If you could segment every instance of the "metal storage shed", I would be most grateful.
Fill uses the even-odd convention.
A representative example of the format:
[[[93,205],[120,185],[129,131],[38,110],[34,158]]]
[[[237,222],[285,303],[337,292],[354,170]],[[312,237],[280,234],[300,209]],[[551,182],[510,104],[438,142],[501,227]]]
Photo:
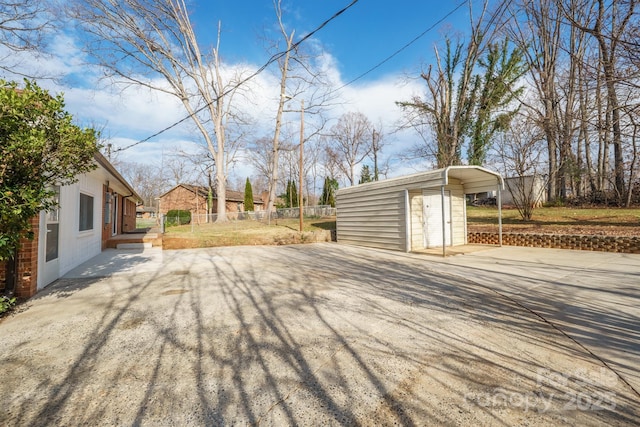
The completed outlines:
[[[446,168],[339,189],[337,193],[337,241],[342,243],[408,252],[427,248],[442,247],[445,256],[447,246],[462,245],[467,243],[467,228],[465,195],[496,190],[498,195],[498,220],[501,243],[502,235],[500,190],[504,188],[503,180],[500,174],[478,166],[451,166]]]

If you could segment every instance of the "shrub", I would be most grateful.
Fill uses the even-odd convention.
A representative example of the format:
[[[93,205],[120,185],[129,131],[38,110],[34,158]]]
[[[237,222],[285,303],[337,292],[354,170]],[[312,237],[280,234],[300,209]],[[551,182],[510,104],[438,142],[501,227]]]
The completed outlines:
[[[191,221],[191,212],[187,210],[169,210],[166,215],[166,225],[171,226],[189,224]]]
[[[0,315],[10,310],[14,307],[16,302],[16,298],[10,298],[6,296],[1,296],[0,299]]]

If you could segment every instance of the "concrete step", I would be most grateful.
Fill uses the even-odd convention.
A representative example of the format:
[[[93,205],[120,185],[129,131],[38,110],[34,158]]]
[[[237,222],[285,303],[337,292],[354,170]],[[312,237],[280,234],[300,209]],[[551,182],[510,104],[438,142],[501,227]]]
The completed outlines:
[[[117,249],[139,249],[152,248],[152,242],[137,242],[135,243],[118,243],[116,246]]]
[[[146,244],[159,247],[162,247],[162,235],[158,233],[125,233],[108,239],[105,246],[107,248],[125,248],[121,245],[130,244],[140,244],[144,243],[146,247],[151,247]],[[141,249],[142,246],[135,246]]]

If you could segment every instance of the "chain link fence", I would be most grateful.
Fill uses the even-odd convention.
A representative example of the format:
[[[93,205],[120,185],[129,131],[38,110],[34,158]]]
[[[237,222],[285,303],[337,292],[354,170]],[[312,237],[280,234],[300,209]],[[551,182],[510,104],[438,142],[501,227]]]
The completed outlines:
[[[267,211],[237,212],[226,212],[227,220],[231,222],[252,221],[257,221],[267,223],[281,219],[288,219],[299,218],[300,214],[300,209],[297,207],[293,208],[282,208],[271,211],[271,215],[268,215]],[[160,214],[161,233],[168,227],[191,224],[192,226],[204,224],[211,224],[216,222],[218,218],[218,214],[191,214],[188,218],[184,216],[169,216]],[[307,219],[331,217],[336,215],[336,208],[326,205],[320,205],[318,206],[305,206],[303,209],[303,218]]]

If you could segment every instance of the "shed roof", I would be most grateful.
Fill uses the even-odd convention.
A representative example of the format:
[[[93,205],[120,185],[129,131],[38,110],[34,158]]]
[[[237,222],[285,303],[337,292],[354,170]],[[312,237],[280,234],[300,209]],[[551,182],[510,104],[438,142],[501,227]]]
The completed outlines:
[[[339,189],[337,194],[348,194],[394,186],[401,187],[406,189],[425,188],[436,188],[444,185],[448,185],[450,178],[459,180],[467,194],[495,190],[497,184],[504,190],[504,181],[500,174],[485,168],[478,166],[449,166],[449,167],[383,180],[358,185]]]

